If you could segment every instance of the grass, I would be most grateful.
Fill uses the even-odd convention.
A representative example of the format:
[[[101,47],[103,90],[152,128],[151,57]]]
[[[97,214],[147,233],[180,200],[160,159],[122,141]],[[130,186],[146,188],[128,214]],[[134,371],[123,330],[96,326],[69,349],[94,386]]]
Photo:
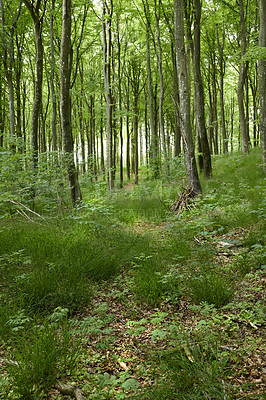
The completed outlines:
[[[138,186],[130,185],[122,190],[116,189],[111,197],[106,193],[106,182],[92,183],[84,180],[84,201],[75,212],[60,209],[57,216],[54,209],[56,202],[49,205],[47,193],[42,194],[40,183],[37,208],[44,212],[45,220],[28,221],[14,215],[1,219],[0,238],[0,339],[5,359],[17,362],[3,364],[0,375],[0,399],[45,398],[58,378],[74,382],[83,387],[88,400],[105,399],[145,398],[154,399],[234,399],[234,390],[229,386],[241,387],[246,398],[254,392],[257,399],[262,391],[255,382],[253,389],[239,384],[244,377],[252,383],[254,372],[247,374],[248,362],[244,357],[259,357],[262,345],[260,334],[263,321],[262,288],[261,284],[266,263],[265,254],[265,182],[259,164],[259,155],[255,149],[249,156],[231,155],[215,157],[213,164],[214,178],[203,182],[203,195],[196,199],[195,208],[185,211],[180,215],[169,214],[165,206],[169,206],[181,190],[183,171],[178,167],[176,176],[171,180],[142,181]],[[76,368],[71,372],[64,367],[76,364]],[[220,242],[230,243],[228,247],[219,247]],[[258,361],[253,371],[261,371]],[[127,327],[128,321],[132,321],[130,333]],[[75,339],[81,352],[76,352]],[[181,325],[182,334],[176,333]],[[226,348],[237,348],[235,352]],[[234,371],[228,377],[227,371]]]

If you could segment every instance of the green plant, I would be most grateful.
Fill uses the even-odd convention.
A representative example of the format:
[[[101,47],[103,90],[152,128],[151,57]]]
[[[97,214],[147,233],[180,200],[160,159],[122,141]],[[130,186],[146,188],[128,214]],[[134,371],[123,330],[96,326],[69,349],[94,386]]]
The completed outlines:
[[[24,332],[20,335],[20,339],[15,345],[10,355],[12,362],[8,363],[6,368],[9,376],[13,382],[13,391],[23,399],[27,400],[34,399],[42,393],[46,395],[55,383],[58,375],[74,368],[78,357],[78,344],[74,342],[71,332],[67,323],[54,324],[47,320],[41,325],[35,325],[30,332]]]
[[[214,272],[205,272],[198,276],[191,276],[188,282],[192,299],[197,303],[206,302],[209,304],[214,304],[217,309],[228,303],[232,297],[234,292],[234,288],[227,278]]]
[[[160,367],[162,379],[159,378],[156,386],[150,390],[138,393],[138,397],[145,399],[148,398],[152,400],[158,399],[175,399],[200,400],[204,399],[221,400],[232,398],[228,389],[223,380],[226,374],[227,360],[220,355],[217,344],[209,342],[192,342],[186,334],[176,332],[175,349],[162,352],[157,355]]]

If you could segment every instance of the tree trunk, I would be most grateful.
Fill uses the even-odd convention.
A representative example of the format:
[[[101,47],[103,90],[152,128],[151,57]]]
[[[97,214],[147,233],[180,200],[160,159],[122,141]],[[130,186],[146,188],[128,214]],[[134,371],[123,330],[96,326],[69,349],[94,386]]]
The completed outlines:
[[[153,175],[156,179],[159,175],[159,170],[158,147],[158,140],[156,132],[155,120],[154,111],[154,94],[152,82],[151,62],[150,57],[150,37],[151,27],[148,3],[144,3],[144,0],[143,1],[145,14],[146,16],[146,39],[147,53],[146,57],[147,61],[148,83],[149,91],[149,104],[150,118],[151,140],[150,159],[150,163],[153,173]]]
[[[262,160],[263,170],[266,174],[266,61],[262,57],[259,61],[259,87],[260,109],[260,136],[262,156]],[[266,47],[266,4],[265,0],[260,0],[260,26],[259,41],[259,45],[262,49]]]
[[[223,27],[223,31],[222,44],[220,42],[218,31],[219,30],[216,31],[218,48],[219,50],[219,55],[220,77],[220,98],[221,120],[221,125],[223,141],[223,153],[226,154],[228,153],[228,142],[227,138],[225,121],[224,100],[224,79],[225,67],[223,51],[224,53],[225,36],[225,32]]]
[[[181,133],[180,128],[179,113],[178,108],[179,110],[179,94],[178,81],[177,68],[176,61],[176,57],[174,49],[174,43],[172,43],[171,46],[172,61],[173,67],[173,96],[175,112],[174,119],[174,155],[175,157],[179,157],[181,152]]]
[[[32,112],[31,133],[31,143],[33,162],[33,167],[37,169],[38,147],[38,142],[39,122],[41,110],[42,98],[43,72],[43,55],[44,53],[42,37],[42,28],[44,13],[43,11],[40,17],[40,6],[41,1],[37,1],[35,6],[28,0],[23,0],[31,15],[33,21],[35,42],[36,52],[36,75],[33,108]],[[46,0],[44,0],[44,10],[46,5]]]
[[[240,128],[242,144],[242,153],[244,154],[249,152],[249,140],[247,127],[247,123],[244,106],[244,86],[246,78],[247,72],[247,63],[241,61],[240,66],[238,85],[237,93],[238,99],[239,114],[240,122]],[[245,22],[244,9],[243,0],[239,0],[239,10],[241,29],[241,57],[245,56],[246,50],[246,27]]]
[[[56,126],[57,114],[57,110],[56,97],[54,80],[55,66],[55,56],[54,35],[54,31],[53,26],[54,18],[55,0],[52,0],[52,5],[50,23],[50,35],[51,57],[51,68],[50,83],[51,87],[52,103],[53,107],[52,124],[52,132],[53,152],[57,151],[57,133]]]
[[[210,150],[207,135],[205,120],[204,97],[202,78],[200,66],[200,31],[201,9],[201,5],[200,0],[194,0],[195,13],[194,32],[194,43],[193,62],[195,93],[195,100],[196,116],[197,130],[199,135],[201,151],[202,152],[203,162],[204,175],[205,179],[210,178],[212,174],[212,170]]]
[[[2,37],[4,52],[4,56],[3,61],[6,78],[8,83],[9,105],[9,115],[10,127],[11,145],[11,149],[15,152],[15,145],[14,141],[16,136],[15,112],[14,91],[13,81],[14,61],[14,42],[13,44],[14,33],[20,13],[21,7],[21,2],[20,0],[18,11],[15,18],[12,13],[13,20],[9,35],[9,41],[7,41],[5,30],[5,19],[3,2],[4,1],[0,0],[1,10],[1,21]]]
[[[63,0],[63,12],[62,33],[60,57],[60,95],[61,121],[62,127],[63,147],[65,154],[66,163],[72,203],[74,208],[82,198],[76,169],[74,160],[72,131],[71,120],[70,91],[70,74],[69,59],[71,43],[71,0]]]
[[[103,2],[102,28],[103,34],[103,69],[105,89],[106,103],[106,164],[108,180],[108,184],[109,192],[113,190],[114,186],[113,173],[113,162],[112,139],[112,106],[111,83],[111,63],[112,59],[111,50],[111,22],[112,18],[113,4],[112,0],[110,2],[110,9],[108,6],[106,1]]]
[[[184,143],[185,162],[187,175],[188,185],[192,187],[196,193],[201,193],[202,189],[200,184],[195,157],[192,136],[190,109],[190,100],[188,80],[184,37],[184,26],[183,13],[182,0],[175,0],[175,38],[177,62],[177,69],[179,85],[180,105],[180,115],[181,131]]]
[[[160,25],[160,12],[158,15],[157,8],[157,2],[158,1],[154,0],[155,4],[155,12],[157,32],[157,42],[158,48],[157,57],[157,61],[159,73],[160,87],[159,112],[159,123],[161,139],[162,143],[163,159],[165,171],[165,175],[168,176],[169,174],[169,166],[167,152],[167,148],[165,136],[165,131],[163,115],[164,90],[163,68],[162,61],[162,48],[161,44]]]

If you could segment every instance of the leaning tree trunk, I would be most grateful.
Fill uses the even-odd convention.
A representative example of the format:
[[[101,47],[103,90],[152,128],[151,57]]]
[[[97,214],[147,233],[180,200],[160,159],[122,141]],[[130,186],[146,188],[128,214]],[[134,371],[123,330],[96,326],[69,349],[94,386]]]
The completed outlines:
[[[181,132],[184,144],[185,162],[188,183],[190,187],[192,187],[196,193],[201,193],[202,190],[199,179],[194,151],[194,146],[192,138],[192,133],[190,109],[190,92],[188,83],[186,59],[184,36],[184,28],[183,13],[182,0],[175,0],[175,41],[176,45],[177,67],[180,101],[180,118]]]
[[[262,155],[262,159],[263,169],[264,173],[266,173],[266,61],[264,57],[259,60],[259,87],[260,109],[260,135]],[[262,49],[266,47],[266,4],[265,0],[260,0],[260,26],[259,41],[259,45]]]
[[[62,33],[60,59],[60,96],[61,121],[62,127],[63,147],[67,167],[67,171],[70,188],[71,198],[74,208],[81,199],[81,193],[76,169],[74,161],[73,148],[74,147],[73,142],[71,120],[70,93],[70,76],[69,59],[71,43],[71,0],[63,0],[63,12]]]

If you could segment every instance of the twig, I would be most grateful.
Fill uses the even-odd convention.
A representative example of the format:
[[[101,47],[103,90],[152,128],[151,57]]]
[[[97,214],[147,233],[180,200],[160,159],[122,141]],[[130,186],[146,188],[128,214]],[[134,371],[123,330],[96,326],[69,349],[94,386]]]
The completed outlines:
[[[160,198],[159,196],[159,200],[162,204],[167,210],[168,212],[169,210],[169,206],[168,208]]]
[[[31,220],[31,219],[23,210],[19,211],[20,210],[16,210],[19,215],[22,215],[20,216],[27,218],[25,219]]]
[[[29,208],[18,201],[10,200],[10,202],[16,205],[19,205],[24,208],[28,211],[32,213],[42,219],[44,220],[46,219],[39,214]]]

